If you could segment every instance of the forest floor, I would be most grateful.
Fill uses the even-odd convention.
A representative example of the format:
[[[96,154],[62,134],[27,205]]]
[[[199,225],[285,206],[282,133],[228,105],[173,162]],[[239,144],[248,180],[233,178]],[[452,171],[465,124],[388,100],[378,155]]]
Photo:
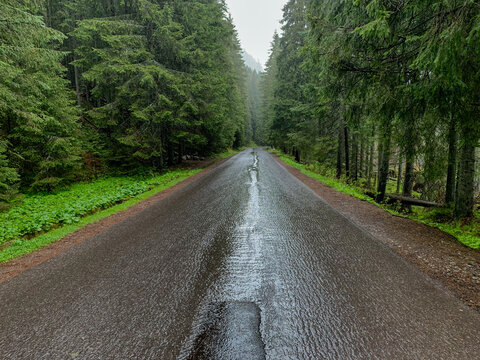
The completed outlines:
[[[376,238],[387,245],[409,262],[413,264],[426,274],[442,283],[447,288],[468,305],[480,312],[480,251],[468,247],[462,244],[454,237],[440,230],[403,217],[396,216],[371,203],[334,189],[307,175],[283,161],[276,153],[271,155],[293,175],[314,191],[318,195],[333,207],[370,233]]]
[[[146,180],[133,178],[108,178],[89,184],[77,184],[58,193],[32,195],[33,200],[27,197],[25,202],[13,207],[11,211],[0,215],[5,217],[0,233],[6,241],[0,242],[0,283],[56,255],[151,205],[207,173],[237,153],[238,151],[230,150],[215,157],[199,160],[189,160],[163,174],[150,177]],[[20,234],[10,240],[6,237],[16,233]],[[29,223],[35,224],[39,228],[29,227]]]

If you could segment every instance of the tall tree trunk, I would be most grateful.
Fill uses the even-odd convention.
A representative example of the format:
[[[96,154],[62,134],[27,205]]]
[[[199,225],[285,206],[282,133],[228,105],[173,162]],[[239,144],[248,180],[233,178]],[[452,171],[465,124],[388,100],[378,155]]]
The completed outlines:
[[[389,172],[390,159],[391,151],[391,119],[389,118],[383,126],[383,130],[379,141],[381,145],[380,147],[379,160],[378,180],[377,189],[377,193],[376,202],[383,202],[385,198],[388,178]]]
[[[403,167],[403,161],[401,152],[399,152],[398,159],[398,165],[397,184],[397,194],[399,194],[401,189],[402,179],[403,173],[402,175]]]
[[[182,164],[183,160],[184,150],[184,146],[182,142],[181,141],[178,145],[178,155],[177,159],[178,159],[177,163],[180,164]]]
[[[75,87],[76,93],[77,103],[80,108],[81,104],[81,100],[80,87],[79,81],[80,82],[79,78],[79,74],[78,67],[74,65],[74,75]]]
[[[459,162],[457,192],[455,202],[455,214],[456,218],[464,218],[473,216],[474,194],[475,161],[475,147],[470,141],[466,141],[462,144]],[[464,134],[466,139],[468,139],[469,134]]]
[[[365,173],[364,169],[365,161],[365,147],[364,140],[362,136],[360,136],[360,156],[359,173],[359,177],[362,178],[364,177]]]
[[[336,176],[339,180],[340,179],[342,175],[343,159],[343,152],[344,146],[343,142],[344,136],[344,132],[343,117],[340,123],[338,134],[337,157],[337,171]]]
[[[375,144],[374,136],[375,134],[375,129],[373,126],[372,131],[372,133],[370,141],[369,158],[368,162],[367,175],[367,187],[371,189],[371,181],[373,173],[374,164]]]
[[[446,187],[445,204],[451,204],[455,202],[456,175],[457,167],[457,134],[456,119],[454,115],[454,111],[452,108],[451,115],[449,133],[448,137],[449,149],[448,157],[447,180]]]
[[[173,166],[175,163],[174,149],[172,144],[170,143],[168,143],[167,146],[167,156],[168,166]]]
[[[52,27],[52,6],[51,1],[46,1],[46,10],[45,19],[45,23],[48,27]]]
[[[110,13],[113,18],[116,14],[116,11],[115,4],[114,0],[110,0]]]
[[[404,182],[403,191],[402,195],[410,197],[412,195],[414,179],[414,161],[412,157],[408,156],[407,157],[405,169],[405,177]]]
[[[347,126],[344,126],[344,135],[345,155],[345,166],[346,174],[348,181],[350,178],[350,156],[349,141],[349,137],[348,130]]]
[[[356,183],[358,181],[359,167],[359,152],[358,135],[356,132],[353,137],[354,141],[353,154],[354,165],[354,169],[353,178]]]
[[[383,149],[384,145],[380,138],[378,142],[377,157],[377,173],[376,173],[374,185],[377,192],[378,194],[378,189],[377,187],[379,183],[379,179],[381,172],[381,168],[383,165]]]
[[[407,197],[411,197],[413,189],[414,181],[414,168],[416,152],[415,143],[415,124],[414,119],[415,118],[411,117],[408,122],[406,127],[405,134],[405,139],[408,140],[404,150],[405,152],[405,170],[403,190],[402,195]],[[402,204],[401,211],[407,212],[411,212],[411,206]]]

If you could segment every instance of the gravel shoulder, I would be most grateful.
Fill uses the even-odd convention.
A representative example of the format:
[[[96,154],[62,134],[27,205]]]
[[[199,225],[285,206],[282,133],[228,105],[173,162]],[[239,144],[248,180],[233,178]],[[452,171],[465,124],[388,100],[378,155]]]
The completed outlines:
[[[270,155],[294,176],[301,181],[332,206],[371,234],[380,241],[386,244],[402,257],[432,278],[438,281],[469,306],[480,312],[480,251],[469,248],[460,243],[453,237],[439,230],[411,220],[395,216],[374,205],[351,196],[337,191],[311,178],[285,163],[275,154]]]

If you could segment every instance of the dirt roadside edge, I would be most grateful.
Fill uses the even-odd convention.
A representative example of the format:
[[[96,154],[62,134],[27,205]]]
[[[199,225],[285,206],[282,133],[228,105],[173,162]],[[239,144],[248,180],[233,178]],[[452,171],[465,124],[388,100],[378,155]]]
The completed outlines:
[[[375,205],[335,190],[283,162],[280,157],[274,154],[270,154],[281,166],[307,186],[328,203],[368,232],[380,241],[384,243],[409,262],[415,265],[418,269],[439,282],[467,305],[480,313],[480,251],[469,248],[457,241],[454,237],[439,230],[409,219],[394,216]]]
[[[33,252],[12,260],[0,265],[0,284],[46,261],[105,230],[148,208],[154,204],[186,186],[204,176],[238,154],[238,153],[227,158],[219,160],[208,166],[203,170],[171,187],[160,192],[126,209],[109,216],[98,221],[87,225],[76,231],[67,235],[61,239],[37,250]]]

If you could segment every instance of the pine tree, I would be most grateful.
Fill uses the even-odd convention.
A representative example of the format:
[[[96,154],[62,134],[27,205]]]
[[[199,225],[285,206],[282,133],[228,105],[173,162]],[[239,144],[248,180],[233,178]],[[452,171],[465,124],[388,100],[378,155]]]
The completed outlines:
[[[278,69],[277,66],[277,60],[279,52],[280,38],[277,32],[275,32],[271,45],[270,54],[269,58],[267,62],[265,71],[261,76],[259,87],[261,92],[261,104],[260,125],[258,126],[257,137],[260,144],[273,144],[274,140],[271,135],[271,130],[275,114],[274,108],[275,104],[275,87]]]
[[[65,68],[59,63],[65,54],[54,49],[65,38],[61,33],[45,26],[42,17],[32,15],[21,1],[7,0],[0,9],[0,71],[2,75],[0,82],[0,133],[15,151],[11,152],[19,155],[9,160],[12,167],[16,169],[20,176],[24,187],[30,186],[35,189],[50,190],[69,179],[79,166],[78,150],[76,141],[77,125],[77,112],[72,100],[72,95],[67,89],[63,76]]]
[[[288,2],[284,12],[284,34],[276,40],[277,49],[262,80],[264,133],[271,135],[267,142],[308,162],[319,162],[322,169],[330,174],[336,169],[337,178],[346,175],[348,181],[359,182],[370,188],[375,177],[376,199],[381,202],[387,195],[387,185],[392,177],[397,177],[397,189],[406,197],[412,197],[415,189],[423,199],[449,203],[455,202],[455,215],[459,218],[472,216],[474,206],[475,154],[480,138],[480,124],[477,120],[480,88],[478,77],[480,64],[478,60],[480,8],[472,1],[415,1],[407,2],[367,0],[331,1],[312,0],[307,3],[307,22],[303,27],[299,10],[302,2],[293,0]],[[404,211],[410,211],[409,206],[401,206]]]
[[[457,180],[457,190],[455,198],[455,215],[460,218],[473,216],[475,164],[475,149],[478,145],[480,137],[480,125],[478,119],[478,113],[480,101],[480,81],[478,75],[480,68],[480,62],[478,56],[480,40],[479,30],[480,10],[475,2],[467,1],[436,1],[432,4],[423,1],[419,3],[434,10],[429,26],[421,38],[425,45],[416,60],[414,66],[423,71],[429,71],[431,75],[429,80],[441,88],[450,107],[451,124],[450,147],[451,152],[449,175],[449,200],[452,200],[452,185],[455,160],[455,133],[457,123],[460,133],[460,143],[459,162]]]
[[[8,160],[6,155],[7,149],[7,142],[0,140],[0,212],[6,210],[10,205],[11,201],[15,198],[16,192],[16,186],[15,186],[19,179],[16,169],[11,167]]]
[[[260,74],[255,70],[247,68],[247,75],[246,82],[248,102],[248,108],[250,115],[250,122],[251,132],[250,139],[259,144],[263,143],[262,142],[260,131],[260,110],[261,94],[259,86],[260,86]]]
[[[271,127],[275,145],[282,148],[287,149],[298,157],[300,149],[298,141],[299,137],[298,132],[302,130],[300,125],[307,121],[303,106],[305,102],[304,89],[304,85],[306,82],[306,75],[301,66],[303,60],[303,56],[300,51],[301,47],[304,46],[307,33],[306,12],[306,1],[302,0],[291,0],[284,6],[284,17],[282,21],[283,25],[282,29],[284,33],[280,40],[280,48],[277,60],[277,69],[275,91],[275,103],[274,107],[275,115]]]

